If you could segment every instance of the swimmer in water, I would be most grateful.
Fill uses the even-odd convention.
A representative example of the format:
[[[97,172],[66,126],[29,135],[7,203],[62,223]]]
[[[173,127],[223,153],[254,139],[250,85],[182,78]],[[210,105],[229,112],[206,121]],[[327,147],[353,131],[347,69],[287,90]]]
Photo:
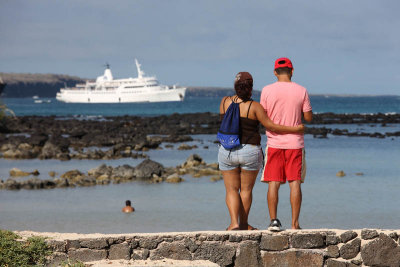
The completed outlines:
[[[126,205],[122,210],[122,212],[127,213],[135,212],[134,211],[135,209],[131,206],[131,202],[130,200],[126,200]]]

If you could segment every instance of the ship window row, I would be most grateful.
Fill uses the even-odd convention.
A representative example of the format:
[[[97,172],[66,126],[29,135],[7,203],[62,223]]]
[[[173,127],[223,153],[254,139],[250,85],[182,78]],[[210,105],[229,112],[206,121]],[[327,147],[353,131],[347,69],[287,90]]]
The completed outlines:
[[[128,94],[142,93],[145,91],[126,91],[124,92],[121,93]]]
[[[151,87],[155,87],[159,85],[155,84],[153,85],[146,85],[142,86],[144,85],[138,86],[126,86],[123,88],[128,89],[136,88]]]

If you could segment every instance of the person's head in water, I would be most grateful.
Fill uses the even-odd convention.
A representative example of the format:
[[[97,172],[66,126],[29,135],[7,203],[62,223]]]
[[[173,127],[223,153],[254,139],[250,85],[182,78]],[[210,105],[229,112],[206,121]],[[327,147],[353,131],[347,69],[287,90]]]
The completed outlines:
[[[131,206],[131,202],[130,200],[126,200],[125,202],[126,206],[122,209],[122,212],[129,213],[134,211],[135,209]]]
[[[275,61],[274,72],[274,73],[278,80],[279,81],[287,82],[292,80],[291,79],[293,74],[293,65],[290,59],[286,58],[279,58]]]
[[[234,88],[237,96],[244,101],[250,100],[252,95],[253,85],[253,79],[250,73],[246,72],[240,72],[235,76]]]

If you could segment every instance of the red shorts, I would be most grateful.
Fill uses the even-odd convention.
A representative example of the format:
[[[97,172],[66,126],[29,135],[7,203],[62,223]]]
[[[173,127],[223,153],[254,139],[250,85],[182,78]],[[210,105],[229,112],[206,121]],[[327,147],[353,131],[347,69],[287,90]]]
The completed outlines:
[[[304,148],[296,149],[285,149],[271,148],[267,147],[264,170],[261,179],[262,182],[267,182],[274,181],[284,183],[287,181],[294,181],[299,180],[304,183],[305,173],[306,175],[305,153]]]

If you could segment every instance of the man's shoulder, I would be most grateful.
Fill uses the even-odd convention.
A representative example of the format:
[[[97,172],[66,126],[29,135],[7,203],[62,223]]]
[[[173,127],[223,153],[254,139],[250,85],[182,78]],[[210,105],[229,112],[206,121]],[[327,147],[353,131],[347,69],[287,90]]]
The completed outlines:
[[[300,90],[308,91],[307,90],[304,86],[303,86],[294,82],[292,82],[292,85]]]
[[[272,88],[276,86],[277,82],[273,82],[275,83],[268,84],[263,87],[262,91],[267,90],[270,88]]]

